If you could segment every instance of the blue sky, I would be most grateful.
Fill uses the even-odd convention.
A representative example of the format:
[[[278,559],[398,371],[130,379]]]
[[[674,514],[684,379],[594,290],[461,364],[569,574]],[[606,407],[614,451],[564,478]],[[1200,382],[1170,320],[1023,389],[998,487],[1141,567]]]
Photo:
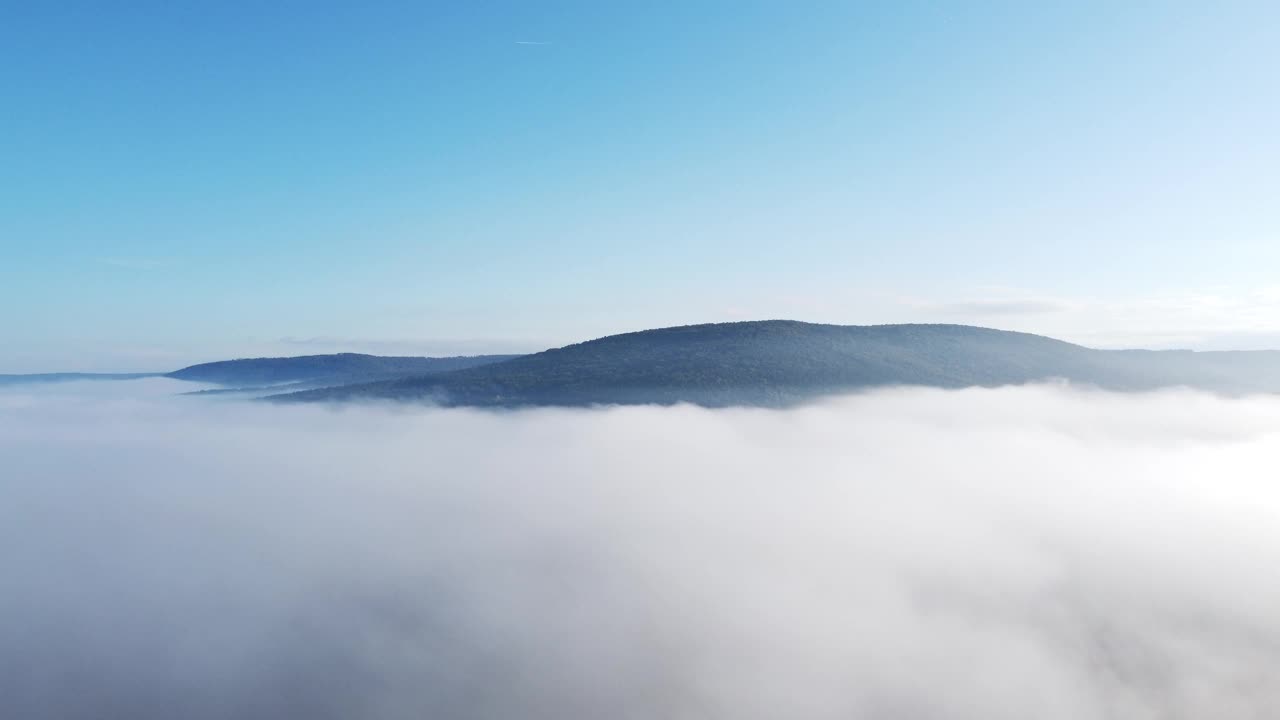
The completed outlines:
[[[725,2],[633,3],[34,3],[6,8],[0,32],[0,371],[161,369],[226,356],[358,350],[431,354],[536,349],[618,331],[692,322],[778,317],[845,323],[943,321],[1032,330],[1100,346],[1280,347],[1280,90],[1280,5],[1168,2],[981,3]]]

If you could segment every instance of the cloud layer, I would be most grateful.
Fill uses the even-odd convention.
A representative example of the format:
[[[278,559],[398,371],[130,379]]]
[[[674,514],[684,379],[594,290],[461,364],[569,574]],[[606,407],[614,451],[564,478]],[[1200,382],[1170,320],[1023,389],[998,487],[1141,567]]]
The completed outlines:
[[[283,407],[171,397],[169,380],[0,393],[0,569],[0,716],[29,718],[850,718],[1261,718],[1280,707],[1280,504],[1273,471],[1280,446],[1280,400],[1177,393],[1125,396],[1049,387],[951,392],[924,390],[868,394],[792,411],[657,408],[499,413],[388,407]]]

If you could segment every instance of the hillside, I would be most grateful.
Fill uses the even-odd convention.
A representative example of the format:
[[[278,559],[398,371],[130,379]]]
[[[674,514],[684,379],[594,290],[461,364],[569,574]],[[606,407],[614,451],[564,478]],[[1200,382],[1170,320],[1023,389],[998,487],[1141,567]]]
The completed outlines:
[[[351,353],[278,358],[259,358],[227,360],[194,365],[166,374],[168,378],[230,386],[252,388],[303,382],[314,384],[345,384],[397,377],[424,375],[475,367],[518,357],[513,355],[464,356],[439,358],[379,356]]]
[[[1095,350],[1036,335],[956,325],[835,326],[788,321],[761,321],[674,327],[611,336],[488,365],[438,374],[276,396],[289,401],[368,399],[419,400],[450,406],[500,406],[621,404],[689,402],[709,406],[745,405],[782,406],[829,394],[881,386],[910,385],[950,388],[1005,385],[1059,379],[1118,390],[1141,390],[1180,384],[1223,392],[1280,391],[1280,353],[1210,353]]]

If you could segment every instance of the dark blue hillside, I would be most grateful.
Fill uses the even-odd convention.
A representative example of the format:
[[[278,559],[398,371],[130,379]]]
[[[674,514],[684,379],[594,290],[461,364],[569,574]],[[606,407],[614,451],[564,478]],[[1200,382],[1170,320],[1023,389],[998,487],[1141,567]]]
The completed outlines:
[[[463,369],[511,359],[519,356],[509,355],[465,356],[436,358],[379,356],[351,353],[279,358],[261,358],[228,360],[194,365],[170,373],[166,376],[175,379],[235,386],[263,386],[304,381],[358,382],[393,377],[422,375]]]
[[[783,406],[829,394],[897,384],[949,388],[1005,385],[1059,379],[1119,390],[1141,390],[1180,384],[1225,392],[1280,391],[1280,353],[1104,352],[1036,335],[957,325],[836,326],[777,320],[673,327],[611,336],[483,366],[434,375],[297,393],[280,397],[298,401],[360,399],[424,400],[450,406],[498,406],[622,404],[687,402],[711,406],[744,405]]]

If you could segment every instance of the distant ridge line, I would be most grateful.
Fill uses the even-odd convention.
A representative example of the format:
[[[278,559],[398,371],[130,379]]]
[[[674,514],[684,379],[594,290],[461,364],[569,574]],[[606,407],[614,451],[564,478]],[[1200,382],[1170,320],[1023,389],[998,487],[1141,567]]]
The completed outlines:
[[[787,406],[838,393],[892,386],[956,388],[1013,385],[1057,379],[1121,392],[1183,386],[1225,393],[1280,392],[1280,354],[1274,351],[1210,352],[1099,350],[1035,334],[956,324],[835,325],[776,319],[672,326],[610,335],[472,368],[287,394],[276,399],[292,402],[362,400],[423,401],[445,406],[503,407],[689,403],[707,406]]]

